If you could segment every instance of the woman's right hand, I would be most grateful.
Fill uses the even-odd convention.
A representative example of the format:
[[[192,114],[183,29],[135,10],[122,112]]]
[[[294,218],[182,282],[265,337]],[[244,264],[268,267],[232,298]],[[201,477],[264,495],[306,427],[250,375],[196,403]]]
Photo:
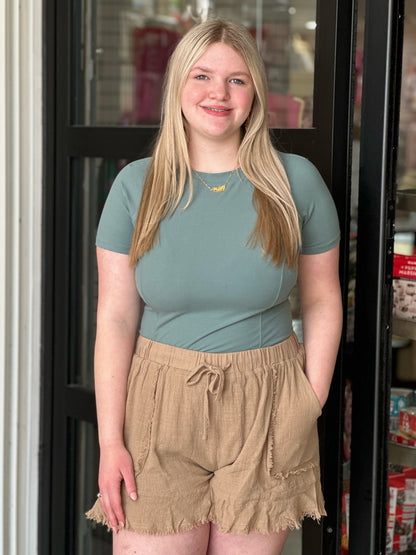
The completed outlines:
[[[101,503],[110,525],[114,533],[118,533],[119,527],[125,527],[125,517],[121,503],[121,489],[123,480],[129,497],[133,500],[137,500],[137,492],[132,459],[130,454],[123,444],[100,447],[99,488],[101,495],[99,499]]]
[[[113,531],[117,533],[120,527],[125,526],[125,517],[121,503],[121,487],[125,488],[131,499],[137,499],[137,493],[132,459],[124,444],[123,438],[128,376],[139,327],[140,311],[140,300],[135,281],[135,269],[129,264],[129,256],[97,247],[98,282],[99,286],[97,313],[97,333],[95,347],[95,388],[100,451],[99,485],[101,494],[100,501]]]

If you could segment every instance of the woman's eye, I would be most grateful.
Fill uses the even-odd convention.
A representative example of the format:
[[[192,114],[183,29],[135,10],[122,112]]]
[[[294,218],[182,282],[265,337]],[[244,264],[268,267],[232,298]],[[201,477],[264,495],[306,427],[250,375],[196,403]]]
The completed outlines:
[[[240,79],[238,78],[234,78],[230,80],[232,81],[231,82],[235,84],[242,85],[245,83]]]
[[[205,80],[209,78],[206,75],[202,74],[198,75],[197,76],[196,74],[195,79],[200,80]]]

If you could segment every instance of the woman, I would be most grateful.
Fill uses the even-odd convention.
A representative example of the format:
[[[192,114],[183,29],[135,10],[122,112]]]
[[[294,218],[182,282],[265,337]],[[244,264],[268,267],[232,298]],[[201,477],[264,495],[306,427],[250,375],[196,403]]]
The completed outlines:
[[[161,128],[152,158],[134,162],[122,170],[113,185],[102,216],[97,237],[99,295],[95,366],[100,449],[99,498],[88,516],[113,528],[114,554],[280,554],[290,528],[298,527],[305,516],[319,519],[325,512],[320,485],[316,421],[328,396],[341,331],[341,304],[338,274],[339,229],[333,202],[315,167],[303,158],[274,151],[267,128],[266,81],[263,64],[250,33],[236,24],[213,20],[193,27],[179,43],[170,61],[166,79]],[[293,334],[288,294],[297,281],[303,312],[304,348]],[[137,343],[141,296],[145,304]]]

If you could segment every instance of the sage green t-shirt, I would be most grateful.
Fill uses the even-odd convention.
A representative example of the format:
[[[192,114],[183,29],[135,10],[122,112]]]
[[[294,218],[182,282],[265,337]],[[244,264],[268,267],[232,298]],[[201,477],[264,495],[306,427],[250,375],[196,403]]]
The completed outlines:
[[[194,174],[194,194],[190,206],[184,210],[188,197],[187,190],[173,215],[165,218],[160,225],[160,241],[139,260],[136,271],[136,283],[145,306],[140,332],[146,338],[178,347],[207,352],[230,352],[270,346],[286,339],[292,332],[291,312],[288,296],[296,281],[296,269],[289,269],[283,264],[277,267],[267,258],[263,258],[261,249],[246,247],[246,242],[258,216],[252,204],[253,186],[241,171],[235,171],[222,193],[211,192]],[[332,198],[317,169],[306,159],[296,155],[279,153],[287,173],[300,220],[303,254],[317,254],[329,250],[339,242],[340,235],[337,215]],[[123,168],[114,181],[101,217],[97,234],[96,246],[120,253],[128,254],[149,158],[134,162]],[[230,173],[198,173],[210,187],[223,185]]]

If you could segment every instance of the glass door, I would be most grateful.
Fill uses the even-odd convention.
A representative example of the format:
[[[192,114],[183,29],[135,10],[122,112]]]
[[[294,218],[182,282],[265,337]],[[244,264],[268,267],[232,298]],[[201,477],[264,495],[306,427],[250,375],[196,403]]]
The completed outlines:
[[[343,537],[342,554],[386,554],[386,535],[388,491],[388,443],[390,406],[392,307],[393,252],[398,131],[403,33],[403,16],[404,2],[387,0],[366,0],[359,12],[365,22],[363,50],[362,56],[357,56],[357,82],[360,86],[359,173],[359,186],[357,211],[356,259],[352,261],[356,283],[354,295],[355,300],[350,371],[352,394],[352,430],[346,426],[346,432],[351,433],[349,506],[345,495],[348,539]],[[351,388],[346,388],[347,398],[351,400]]]
[[[280,148],[307,156],[318,166],[335,198],[343,232],[341,275],[344,282],[347,270],[349,221],[348,214],[352,24],[352,1],[278,0],[270,4],[251,0],[232,3],[223,1],[213,2],[110,0],[45,0],[46,32],[47,135],[46,139],[45,262],[44,393],[44,434],[40,541],[42,554],[103,555],[111,552],[111,536],[84,519],[84,513],[95,500],[97,489],[98,450],[93,381],[93,353],[97,283],[94,239],[101,210],[116,173],[129,161],[147,155],[158,128],[162,80],[168,58],[176,43],[198,16],[214,15],[243,23],[254,34],[265,61],[269,83],[269,123]],[[322,471],[328,516],[320,526],[308,521],[300,533],[293,533],[285,553],[303,555],[333,554],[340,543],[341,464],[342,354],[329,401],[321,422]]]
[[[414,553],[416,549],[416,531],[415,524],[416,502],[416,434],[413,423],[413,416],[416,412],[416,231],[416,166],[414,142],[416,125],[416,34],[415,30],[416,10],[414,3],[407,1],[405,7],[400,111],[395,222],[393,276],[392,377],[390,396],[389,453],[386,553]]]

